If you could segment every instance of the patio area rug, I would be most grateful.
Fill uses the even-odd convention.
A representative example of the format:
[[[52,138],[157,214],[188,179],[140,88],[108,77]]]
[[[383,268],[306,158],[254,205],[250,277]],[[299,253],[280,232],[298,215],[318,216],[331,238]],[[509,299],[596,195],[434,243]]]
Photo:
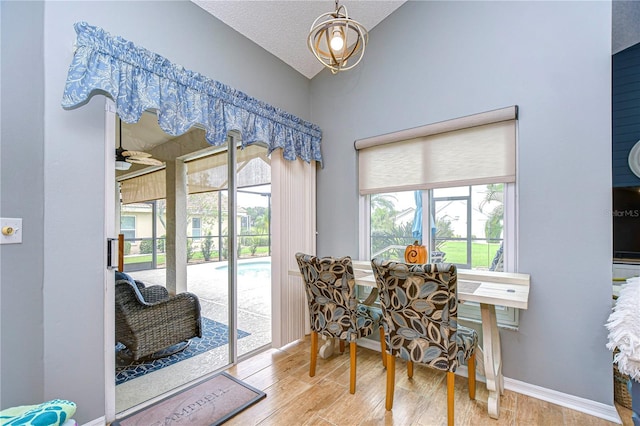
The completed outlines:
[[[253,404],[266,397],[265,393],[226,373],[222,372],[188,388],[175,395],[166,398],[142,410],[114,422],[111,426],[183,425],[199,426],[212,425],[219,425]]]
[[[187,348],[175,354],[171,354],[172,346],[165,351],[170,355],[152,360],[146,361],[141,360],[137,362],[125,362],[126,356],[120,356],[119,351],[127,350],[121,344],[117,344],[115,348],[116,352],[116,373],[115,375],[116,385],[152,372],[173,364],[187,359],[228,343],[228,328],[226,325],[202,316],[203,334],[203,338],[193,338]],[[238,339],[245,337],[251,334],[242,330],[238,330]],[[160,353],[156,355],[162,356]]]

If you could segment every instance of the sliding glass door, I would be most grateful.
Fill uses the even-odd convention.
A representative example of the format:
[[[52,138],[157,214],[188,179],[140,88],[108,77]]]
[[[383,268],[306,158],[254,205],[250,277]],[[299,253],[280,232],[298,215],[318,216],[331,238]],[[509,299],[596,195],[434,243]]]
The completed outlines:
[[[165,169],[140,170],[132,174],[119,174],[120,187],[134,187],[138,185],[160,185],[145,194],[172,195],[176,201],[174,207],[163,198],[146,200],[125,197],[121,202],[120,217],[120,231],[125,237],[125,271],[146,286],[158,285],[180,293],[185,291],[197,295],[201,310],[202,338],[191,338],[188,348],[172,354],[154,354],[153,359],[118,366],[121,377],[127,378],[116,383],[116,412],[121,412],[228,367],[240,359],[271,345],[271,166],[266,147],[256,144],[238,149],[239,137],[229,136],[226,146],[205,148],[165,161],[173,163]],[[176,266],[164,262],[171,249],[170,240],[186,246],[186,251],[176,246]],[[186,289],[179,284],[181,271],[186,271]],[[176,212],[167,212],[167,208],[175,208]]]
[[[236,151],[236,175],[237,179],[236,194],[236,246],[237,260],[235,272],[237,296],[237,331],[238,335],[237,356],[243,357],[271,343],[271,201],[271,173],[270,160],[265,147],[253,145]]]
[[[225,325],[228,339],[232,344],[227,347],[227,363],[234,363],[239,358],[271,344],[271,242],[270,229],[271,197],[271,175],[270,160],[265,146],[251,145],[241,149],[236,138],[229,137],[229,145],[237,147],[232,153],[225,147],[212,154],[186,161],[190,192],[198,192],[189,196],[189,207],[194,244],[201,248],[205,263],[213,262],[214,268],[208,266],[210,286],[206,290],[207,298],[202,301],[208,306],[202,311]]]

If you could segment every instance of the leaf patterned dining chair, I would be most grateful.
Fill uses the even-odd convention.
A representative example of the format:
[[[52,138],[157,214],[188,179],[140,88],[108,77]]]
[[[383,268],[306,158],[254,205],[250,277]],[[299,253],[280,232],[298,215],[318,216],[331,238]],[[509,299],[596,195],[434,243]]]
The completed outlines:
[[[374,258],[371,262],[379,293],[386,331],[387,368],[386,409],[391,410],[393,406],[395,379],[395,360],[398,356],[407,362],[409,379],[413,376],[413,363],[419,363],[447,372],[447,414],[449,426],[454,424],[454,382],[456,368],[461,364],[468,363],[468,377],[469,399],[475,399],[475,354],[478,343],[478,336],[475,330],[457,324],[457,270],[455,265],[443,263],[431,264],[408,264]]]
[[[318,335],[339,339],[343,350],[343,342],[348,342],[350,346],[350,394],[355,393],[356,383],[356,363],[357,339],[371,335],[374,331],[379,330],[381,345],[385,342],[384,333],[381,325],[382,315],[381,309],[358,303],[355,292],[355,282],[352,261],[349,256],[336,258],[332,257],[325,257],[321,258],[303,253],[296,253],[296,258],[305,286],[310,317],[311,331],[310,377],[315,376],[318,348]],[[384,356],[384,345],[381,350]],[[383,355],[383,366],[385,360]]]

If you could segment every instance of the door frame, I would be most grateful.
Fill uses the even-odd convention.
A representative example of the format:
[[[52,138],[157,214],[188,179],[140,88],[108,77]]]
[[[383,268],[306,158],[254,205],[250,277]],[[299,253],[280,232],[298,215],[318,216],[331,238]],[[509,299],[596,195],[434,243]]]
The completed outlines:
[[[105,385],[105,410],[106,424],[115,421],[116,417],[114,368],[115,362],[114,340],[115,336],[115,272],[107,266],[104,270],[104,316],[104,363]],[[114,153],[116,148],[115,144],[116,138],[116,110],[115,103],[109,98],[105,96],[105,154],[104,158],[105,174],[104,188],[105,192],[105,221],[104,225],[105,245],[105,252],[104,259],[107,259],[106,246],[108,238],[116,238],[115,209],[117,197],[115,183],[115,158]]]
[[[306,297],[300,280],[296,275],[291,276],[288,272],[296,267],[292,253],[299,251],[315,252],[316,234],[316,165],[299,160],[293,161],[284,160],[281,153],[278,149],[272,156],[271,169],[272,205],[272,256],[271,283],[272,305],[272,347],[279,348],[303,337],[308,332]],[[106,238],[116,238],[116,205],[120,201],[116,191],[115,170],[116,128],[116,109],[114,101],[105,96],[104,186],[105,196],[105,221],[103,230],[105,239],[103,260],[107,257]],[[114,377],[115,355],[114,347],[115,331],[115,312],[114,271],[105,267],[104,274],[104,338],[105,424],[116,421],[116,387]],[[295,205],[302,208],[290,210],[285,207]],[[235,364],[238,358],[236,353],[232,358]],[[233,170],[235,174],[235,149]],[[153,404],[152,400],[141,406]],[[142,407],[136,406],[136,410]]]

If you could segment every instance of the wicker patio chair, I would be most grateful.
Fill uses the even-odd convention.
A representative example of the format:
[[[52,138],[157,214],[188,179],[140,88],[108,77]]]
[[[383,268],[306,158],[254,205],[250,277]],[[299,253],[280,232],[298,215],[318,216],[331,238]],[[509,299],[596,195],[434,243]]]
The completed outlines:
[[[163,356],[182,350],[187,347],[191,338],[202,337],[201,313],[199,299],[194,293],[184,292],[171,297],[163,286],[146,286],[139,282],[132,283],[128,280],[118,280],[115,284],[115,331],[116,341],[125,346],[128,354],[135,361],[152,357],[156,352],[175,346],[175,351],[167,353],[163,351]]]

